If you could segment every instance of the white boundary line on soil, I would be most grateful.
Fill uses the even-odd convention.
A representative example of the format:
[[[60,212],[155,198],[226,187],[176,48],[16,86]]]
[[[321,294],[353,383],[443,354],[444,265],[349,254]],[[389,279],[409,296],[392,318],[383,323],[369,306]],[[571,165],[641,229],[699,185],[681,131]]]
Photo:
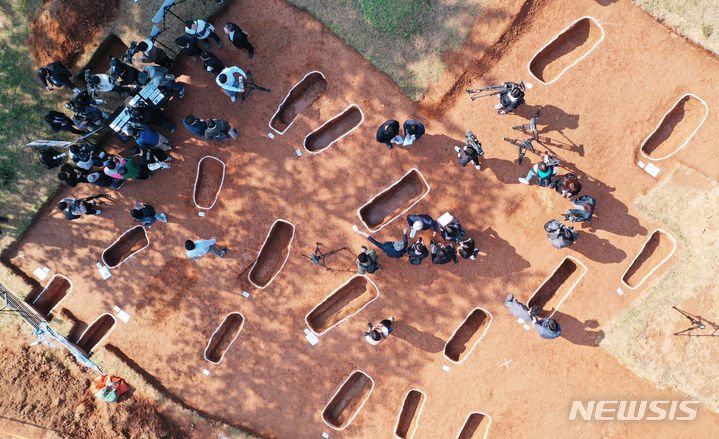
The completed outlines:
[[[303,141],[303,148],[307,151],[312,154],[318,154],[330,148],[333,144],[341,139],[359,127],[364,121],[364,115],[361,109],[358,105],[353,103],[347,107],[341,112],[331,118],[324,123],[319,127],[306,135]],[[320,150],[316,151],[312,151],[307,148],[307,138],[314,133],[322,129],[324,126],[341,117],[346,113],[353,107],[357,108],[361,116],[361,120],[353,127],[340,136],[331,142],[325,147]]]
[[[208,155],[201,158],[198,162],[197,169],[197,173],[193,193],[193,202],[197,208],[205,210],[209,210],[213,208],[218,198],[224,183],[225,176],[226,170],[226,166],[224,162],[215,156]],[[203,161],[208,158],[213,159],[217,161],[222,165],[223,173],[221,182],[219,187],[217,191],[213,203],[208,207],[203,207],[197,204],[196,198],[197,186],[199,181],[200,171],[200,167]]]
[[[427,399],[426,393],[416,388],[411,388],[406,394],[404,400],[403,398],[402,406],[398,415],[394,430],[394,437],[398,439],[411,439],[416,431],[418,427],[420,416]],[[408,431],[406,436],[402,437],[397,434],[397,430],[399,426],[400,419],[403,413],[404,405],[409,395],[412,391],[416,391],[420,393],[423,397],[421,404],[418,411],[416,412],[415,417],[416,419],[414,429],[410,432]]]
[[[277,115],[284,104],[291,94],[294,89],[298,86],[306,79],[311,75],[316,73],[320,74],[323,79],[327,82],[326,76],[321,72],[316,70],[308,73],[290,89],[283,101],[278,106],[277,110],[273,115],[267,125],[274,131],[281,135],[282,135],[290,128],[297,118],[301,113],[297,114],[284,130],[280,131],[272,127],[272,122]]]
[[[322,411],[321,417],[324,423],[329,427],[335,430],[343,430],[347,428],[352,422],[356,416],[361,410],[363,406],[369,398],[373,390],[375,383],[372,377],[368,374],[361,370],[357,369],[352,371],[339,387],[333,395],[325,406]],[[349,419],[344,426],[339,428],[332,425],[325,419],[324,413],[327,408],[332,402],[337,395],[346,383],[351,379],[354,374],[358,372],[366,376],[370,381],[372,385],[367,395]]]
[[[677,248],[677,241],[672,235],[665,230],[660,228],[657,228],[652,231],[634,258],[620,278],[622,284],[630,290],[634,290],[638,288],[662,265],[673,256]],[[643,277],[644,278],[634,287],[629,286],[624,280],[625,276],[634,263],[641,254],[654,234],[659,232],[664,234],[669,237],[673,244],[672,251]]]
[[[676,101],[664,115],[657,126],[644,140],[641,144],[639,149],[641,154],[648,160],[655,161],[663,160],[670,157],[678,152],[686,146],[707,119],[709,112],[709,108],[707,104],[703,99],[692,93],[685,93]],[[693,97],[700,101],[705,106],[705,113],[704,117],[693,132],[689,135],[685,141],[671,153],[665,156],[658,158],[652,158],[645,154],[643,150],[646,143],[661,127],[667,117],[685,97]]]
[[[582,267],[584,271],[571,286],[566,293],[559,302],[548,318],[552,318],[555,313],[572,292],[576,286],[587,272],[588,271],[587,266],[576,258],[572,256],[566,256],[556,267],[550,275],[537,287],[533,293],[526,302],[528,307],[530,302],[540,289],[546,284],[548,280],[552,278],[557,271],[564,263],[568,259],[573,261],[578,267]]]
[[[281,219],[276,219],[273,223],[269,230],[257,257],[248,273],[248,281],[254,286],[260,289],[263,289],[270,285],[271,282],[277,277],[284,267],[289,258],[291,247],[296,229],[294,224],[287,220]],[[251,278],[254,269],[265,246],[276,223],[283,222],[289,224],[292,228],[292,235],[288,244],[287,245],[287,254],[282,264],[273,277],[269,280],[265,286],[260,286],[254,283]]]
[[[470,312],[464,320],[457,327],[445,344],[443,351],[443,355],[446,359],[455,364],[459,364],[468,358],[484,336],[485,336],[488,330],[491,325],[493,319],[493,315],[487,310],[483,308],[479,307],[474,307]],[[447,347],[454,337],[459,330],[465,324],[469,318],[476,310],[481,310],[489,317],[489,321],[486,326],[482,334],[474,343],[466,354],[459,361],[455,361],[451,359],[447,356],[446,351]]]
[[[78,339],[76,345],[80,346],[81,342],[85,336],[95,323],[105,316],[109,316],[113,320],[113,324],[110,328],[105,334],[87,353],[89,354],[107,338],[114,329],[117,324],[117,320],[112,314],[108,313],[103,313],[90,324],[81,335]]]
[[[410,209],[425,197],[428,195],[431,189],[430,186],[420,171],[416,168],[412,168],[405,173],[402,177],[380,192],[378,193],[371,199],[356,210],[359,218],[362,223],[370,232],[374,233],[380,230],[398,218]],[[396,215],[374,230],[368,226],[363,219],[360,212],[364,207],[370,204],[381,195],[390,190],[413,171],[416,171],[420,177],[426,188],[426,192],[410,205],[401,212]]]
[[[368,305],[377,299],[380,295],[379,287],[367,276],[355,274],[328,295],[305,316],[305,322],[310,330],[316,335],[320,336],[341,323],[358,313]],[[370,300],[357,310],[319,333],[313,329],[308,320],[309,316],[318,308],[324,304],[327,300],[357,277],[362,277],[372,285],[377,293],[375,297]]]
[[[489,430],[491,426],[492,418],[491,416],[483,412],[475,411],[469,413],[465,419],[465,420],[457,434],[455,439],[459,439],[459,437],[467,423],[472,414],[480,414],[489,419],[489,423],[486,428],[485,434],[483,438],[484,439],[486,439],[488,435]]]
[[[70,285],[67,291],[61,300],[60,300],[51,308],[48,311],[44,316],[46,318],[51,314],[53,310],[59,306],[61,302],[65,300],[71,292],[73,288],[73,282],[66,276],[62,274],[56,274],[51,277],[49,281],[39,295],[32,301],[33,306],[46,292],[48,288],[52,283],[55,278],[61,277],[65,279]]]
[[[568,70],[592,52],[603,40],[605,36],[605,32],[603,28],[597,20],[590,16],[583,16],[574,21],[560,32],[557,35],[534,54],[527,65],[528,71],[533,78],[545,85],[549,85],[556,81]],[[587,52],[561,71],[558,76],[551,80],[552,81],[545,82],[539,79],[531,70],[532,61],[545,49],[571,28],[585,18],[594,22],[599,28],[601,32],[601,38]]]
[[[150,246],[150,242],[149,237],[147,234],[147,230],[141,225],[137,225],[127,230],[119,237],[109,246],[104,250],[101,256],[102,262],[109,268],[114,269],[118,267],[128,260],[133,256],[143,250]],[[128,233],[137,228],[142,228],[144,234],[147,241],[147,245],[143,247],[132,253],[126,257],[115,266],[110,266],[105,259],[105,253],[124,237]]]
[[[245,322],[245,318],[243,314],[239,312],[229,312],[225,317],[222,322],[215,330],[212,334],[208,342],[208,344],[203,354],[204,358],[209,362],[219,365],[223,359],[225,354],[240,334],[240,333],[244,326]],[[229,317],[234,314],[238,315],[242,318],[242,322],[236,334],[227,346],[223,351],[220,357],[219,361],[215,362],[211,360],[207,357],[207,351],[212,343],[212,340],[217,332],[222,327]]]

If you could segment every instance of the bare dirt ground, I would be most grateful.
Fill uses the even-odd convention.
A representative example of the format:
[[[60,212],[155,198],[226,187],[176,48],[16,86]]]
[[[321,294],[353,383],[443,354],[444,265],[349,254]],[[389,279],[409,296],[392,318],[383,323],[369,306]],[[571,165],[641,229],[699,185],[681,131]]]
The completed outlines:
[[[58,211],[44,211],[32,229],[4,256],[31,281],[35,267],[46,266],[71,278],[76,287],[62,304],[78,320],[70,338],[116,304],[132,316],[128,323],[119,322],[105,341],[188,405],[227,422],[275,438],[315,438],[328,429],[320,415],[342,382],[357,368],[371,376],[375,384],[368,401],[347,429],[331,437],[389,437],[408,390],[416,387],[427,395],[415,438],[456,437],[468,413],[480,411],[492,416],[491,437],[530,437],[538,434],[573,437],[670,437],[719,434],[719,417],[702,404],[693,422],[568,422],[572,400],[690,400],[689,396],[638,377],[597,345],[604,336],[603,326],[671,268],[681,253],[669,260],[639,290],[616,294],[623,274],[657,224],[643,215],[632,203],[658,183],[636,165],[640,145],[675,101],[686,92],[698,93],[712,107],[719,103],[719,91],[711,87],[717,71],[715,61],[661,26],[627,0],[575,3],[547,0],[516,14],[523,27],[489,48],[463,74],[453,68],[416,108],[398,87],[311,17],[278,0],[233,3],[215,21],[236,20],[246,27],[256,48],[254,59],[228,46],[217,52],[228,63],[251,69],[257,83],[272,89],[271,95],[256,91],[247,102],[231,104],[200,65],[184,58],[179,65],[180,80],[188,84],[185,100],[170,107],[176,121],[189,112],[200,117],[222,116],[241,131],[240,139],[222,144],[201,142],[181,127],[172,137],[176,157],[171,170],[162,171],[147,182],[129,182],[100,216],[66,222]],[[305,315],[352,275],[354,254],[366,241],[350,229],[360,222],[355,210],[413,167],[419,168],[432,190],[411,212],[437,215],[451,210],[483,250],[477,262],[417,267],[381,256],[382,271],[371,276],[381,295],[358,314],[323,334],[315,347],[304,340]],[[528,172],[529,160],[518,168],[515,148],[500,139],[518,135],[511,127],[525,122],[541,107],[541,137],[548,149],[561,158],[566,169],[579,174],[584,192],[598,198],[598,215],[571,248],[557,252],[546,240],[542,225],[571,206],[553,191],[519,184],[516,178]],[[536,84],[517,113],[499,118],[492,110],[494,98],[470,102],[463,89],[528,78],[527,65],[535,53],[574,20],[585,15],[596,17],[606,33],[598,47],[549,86]],[[568,254],[589,268],[555,315],[564,330],[562,338],[550,342],[523,328],[506,311],[503,300],[510,291],[525,302]],[[136,201],[144,201],[167,213],[171,223],[152,226],[149,247],[125,262],[104,282],[94,266],[104,249],[133,224],[127,210]],[[290,220],[297,228],[287,264],[266,289],[252,289],[246,274],[274,219]],[[268,122],[291,86],[312,70],[321,70],[329,80],[325,94],[282,135],[270,140]],[[680,163],[718,179],[719,160],[710,141],[719,133],[713,112],[685,149],[657,164],[661,183]],[[362,126],[320,154],[295,156],[305,135],[354,102],[366,117]],[[197,161],[209,152],[227,163],[226,180],[215,207],[200,218],[192,201]],[[480,306],[493,315],[486,334],[461,364],[450,363],[443,355],[444,345],[473,308]],[[428,133],[414,146],[390,150],[374,141],[375,128],[385,120],[411,118],[424,121]],[[218,366],[204,360],[203,352],[213,332],[229,312],[242,312],[245,326]],[[482,171],[458,168],[452,146],[460,143],[467,128],[478,134],[486,152]],[[208,256],[196,263],[184,257],[183,240],[214,237],[230,249],[224,260]],[[397,320],[391,339],[374,349],[361,339],[366,323],[393,315]],[[318,240],[328,249],[351,247],[328,260],[337,272],[322,271],[300,255],[310,253]],[[405,225],[399,218],[376,234],[379,240],[397,239]],[[77,197],[92,194],[92,188],[81,187],[71,193]]]

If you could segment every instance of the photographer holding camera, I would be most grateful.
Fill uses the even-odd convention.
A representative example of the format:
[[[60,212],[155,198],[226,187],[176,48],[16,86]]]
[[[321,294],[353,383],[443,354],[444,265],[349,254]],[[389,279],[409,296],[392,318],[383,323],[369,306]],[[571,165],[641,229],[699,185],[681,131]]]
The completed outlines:
[[[504,84],[505,90],[499,94],[500,103],[495,108],[500,115],[507,114],[515,110],[517,107],[525,102],[524,98],[526,86],[521,81],[519,84],[512,82],[506,82]]]
[[[464,147],[456,146],[454,148],[457,153],[458,158],[458,162],[461,167],[465,167],[471,160],[477,170],[481,169],[479,157],[485,155],[481,145],[481,144],[471,130],[466,132],[466,139]]]
[[[524,178],[520,177],[518,178],[518,182],[529,185],[536,175],[539,177],[538,186],[547,187],[551,184],[551,177],[557,173],[556,165],[558,165],[559,161],[549,155],[549,154],[546,150],[542,156],[542,161],[533,165],[530,170]]]

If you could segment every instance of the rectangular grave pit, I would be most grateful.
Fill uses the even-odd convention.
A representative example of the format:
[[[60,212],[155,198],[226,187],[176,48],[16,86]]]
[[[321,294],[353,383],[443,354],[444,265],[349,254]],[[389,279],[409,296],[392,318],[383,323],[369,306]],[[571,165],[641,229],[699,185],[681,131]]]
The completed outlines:
[[[553,272],[533,294],[528,301],[527,305],[530,309],[534,306],[538,306],[540,310],[540,315],[551,317],[561,304],[569,295],[573,289],[586,272],[586,266],[577,260],[571,257],[566,257],[557,267]]]
[[[646,279],[672,256],[676,249],[677,244],[675,239],[667,232],[661,229],[655,229],[649,236],[644,245],[625,272],[622,277],[622,282],[630,289],[635,289],[642,285]]]
[[[72,282],[66,276],[59,274],[55,274],[50,280],[47,285],[39,295],[35,299],[32,303],[33,307],[45,318],[49,317],[52,311],[65,299],[72,289]]]
[[[300,114],[315,103],[324,93],[327,86],[327,82],[324,74],[318,71],[314,71],[309,73],[293,87],[278,108],[269,123],[270,128],[282,135],[291,126]]]
[[[401,439],[411,439],[416,431],[421,413],[426,400],[426,396],[425,393],[416,389],[412,389],[407,393],[400,412],[399,414],[394,433],[396,438]]]
[[[290,248],[294,234],[294,225],[287,221],[278,219],[273,224],[269,231],[261,249],[248,275],[248,280],[255,286],[261,289],[267,287],[273,279],[277,276],[284,266],[289,256]]]
[[[234,312],[227,315],[223,321],[213,333],[204,352],[204,356],[206,360],[215,364],[220,364],[226,352],[239,335],[244,325],[245,320],[243,315],[237,312]]]
[[[645,139],[640,148],[642,155],[650,160],[661,160],[666,159],[685,147],[707,118],[709,109],[705,101],[693,94],[685,94],[669,109],[653,132]]]
[[[444,356],[454,363],[460,363],[468,357],[482,338],[486,333],[492,321],[492,315],[487,311],[481,308],[474,308],[465,319],[458,327],[445,345],[444,350]]]
[[[399,180],[392,185],[375,196],[367,203],[358,209],[358,216],[367,229],[372,232],[376,232],[397,218],[412,207],[429,193],[430,188],[423,176],[415,167],[409,171]]]
[[[357,313],[379,296],[379,292],[376,286],[368,277],[360,275],[355,275],[328,296],[308,314],[305,319],[308,326],[315,334],[320,335],[349,318]]]
[[[342,430],[349,426],[357,414],[369,397],[374,387],[374,382],[370,376],[359,370],[354,370],[340,387],[324,409],[322,413],[322,419],[328,426],[336,430]]]
[[[491,423],[491,417],[481,412],[471,412],[467,417],[463,426],[455,439],[486,439]]]
[[[193,195],[193,202],[198,208],[207,210],[213,208],[216,202],[223,185],[225,176],[225,163],[213,156],[204,156],[198,163],[197,171]]]
[[[102,252],[102,262],[110,268],[116,268],[131,257],[149,246],[149,240],[144,226],[135,226],[124,233],[109,247]]]
[[[598,21],[592,17],[586,16],[573,22],[533,56],[528,65],[528,70],[536,79],[545,84],[549,84],[557,80],[566,71],[590,53],[604,39],[604,31]]]
[[[85,353],[90,354],[112,331],[116,323],[116,319],[110,314],[106,313],[97,318],[82,334],[76,343]]]
[[[363,113],[359,107],[353,104],[348,107],[342,112],[331,119],[318,128],[307,135],[304,140],[303,145],[306,150],[312,153],[318,153],[326,149],[358,127],[364,119]]]

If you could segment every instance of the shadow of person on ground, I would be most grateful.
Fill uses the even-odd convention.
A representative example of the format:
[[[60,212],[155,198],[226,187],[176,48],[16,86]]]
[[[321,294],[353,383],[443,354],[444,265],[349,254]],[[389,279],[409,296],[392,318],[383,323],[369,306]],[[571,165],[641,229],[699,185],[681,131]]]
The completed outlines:
[[[442,351],[444,347],[445,341],[429,333],[420,330],[401,320],[397,320],[393,325],[393,330],[392,335],[407,342],[413,346],[430,353],[436,353]]]
[[[535,116],[538,110],[541,110],[537,125],[542,127],[537,133],[548,133],[554,131],[561,131],[569,129],[574,129],[578,128],[580,116],[579,114],[570,114],[555,105],[529,105],[525,104],[518,107],[515,111],[511,113],[529,120]]]
[[[497,232],[490,227],[479,233],[473,233],[469,235],[475,239],[475,245],[479,252],[477,255],[477,261],[482,267],[481,271],[483,276],[488,277],[500,277],[505,276],[510,273],[518,272],[530,267],[529,262],[520,256],[512,246],[505,240],[498,236]]]
[[[592,330],[599,327],[599,324],[596,320],[590,319],[583,322],[574,317],[556,310],[552,318],[558,322],[562,329],[562,337],[574,344],[595,347],[599,346],[605,334],[603,330]]]
[[[580,232],[577,241],[571,248],[586,257],[594,261],[602,263],[618,263],[624,260],[628,256],[625,252],[611,244],[608,239],[602,239],[589,232]]]

